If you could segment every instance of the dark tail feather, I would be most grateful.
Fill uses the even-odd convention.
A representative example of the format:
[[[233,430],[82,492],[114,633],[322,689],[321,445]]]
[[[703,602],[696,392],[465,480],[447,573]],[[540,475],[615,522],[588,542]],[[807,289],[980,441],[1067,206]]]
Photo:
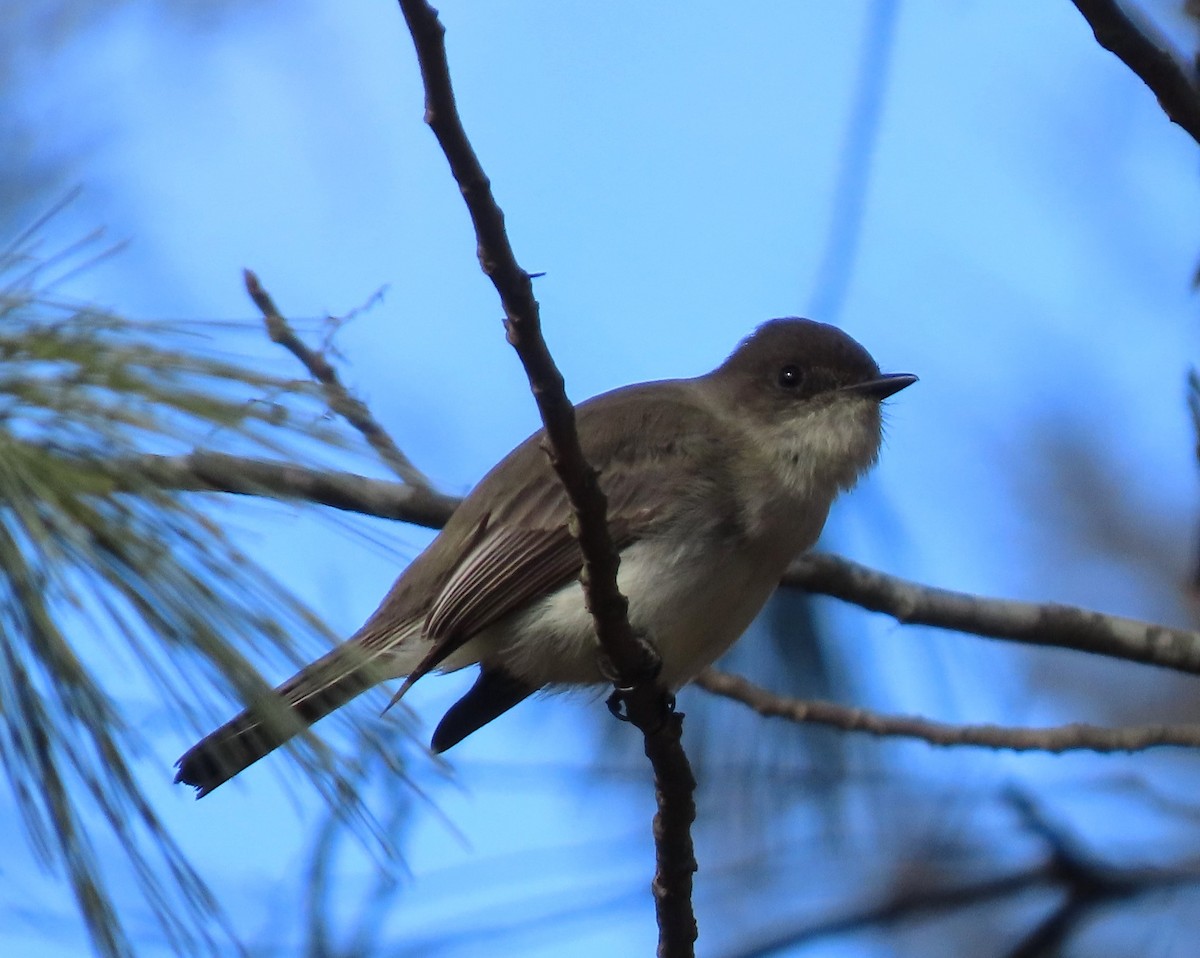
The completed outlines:
[[[522,701],[537,689],[500,670],[483,668],[471,689],[449,709],[435,730],[430,748],[440,754],[453,746],[469,735]]]
[[[346,644],[306,668],[275,690],[275,697],[248,709],[198,742],[178,760],[175,782],[196,786],[198,798],[204,796],[314,723],[389,676],[375,673],[359,648]]]

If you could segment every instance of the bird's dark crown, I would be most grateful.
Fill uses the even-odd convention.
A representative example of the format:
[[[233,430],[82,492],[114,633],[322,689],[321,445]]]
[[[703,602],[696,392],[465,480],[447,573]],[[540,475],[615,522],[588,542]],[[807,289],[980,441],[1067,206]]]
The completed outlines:
[[[713,375],[737,382],[739,386],[760,390],[764,388],[795,399],[805,399],[843,387],[873,380],[880,375],[878,366],[868,352],[856,341],[836,327],[803,318],[781,318],[767,321],[745,339]]]

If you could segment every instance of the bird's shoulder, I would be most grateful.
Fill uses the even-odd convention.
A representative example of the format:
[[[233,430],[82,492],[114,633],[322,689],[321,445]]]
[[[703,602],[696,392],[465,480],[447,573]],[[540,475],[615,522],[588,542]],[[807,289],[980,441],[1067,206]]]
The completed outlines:
[[[578,407],[577,416],[581,444],[586,457],[609,472],[630,468],[653,468],[660,464],[696,461],[697,467],[725,451],[734,437],[727,422],[717,414],[694,380],[672,380],[625,387],[597,397]]]
[[[600,485],[609,500],[610,522],[632,521],[641,500],[663,501],[670,489],[693,482],[698,474],[711,477],[720,472],[737,435],[704,399],[691,380],[674,380],[628,386],[590,399],[576,407],[577,430],[585,459],[598,473]],[[482,480],[461,507],[463,528],[474,527],[487,515],[491,521],[543,529],[565,525],[570,511],[566,494],[550,463],[544,430],[539,430],[517,447]]]

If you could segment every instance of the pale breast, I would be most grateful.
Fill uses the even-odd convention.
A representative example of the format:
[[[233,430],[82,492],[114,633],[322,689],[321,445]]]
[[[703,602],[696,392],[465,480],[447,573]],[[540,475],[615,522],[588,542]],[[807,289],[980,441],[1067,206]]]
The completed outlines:
[[[774,590],[789,559],[813,543],[824,519],[823,512],[818,521],[807,521],[789,531],[792,542],[758,542],[734,548],[704,545],[696,540],[641,540],[623,552],[618,580],[621,591],[630,599],[630,618],[633,628],[653,640],[663,660],[662,682],[674,690],[682,686],[721,655],[741,636]],[[464,656],[502,661],[506,670],[536,685],[601,683],[606,679],[599,670],[592,620],[584,607],[581,588],[577,581],[492,626],[475,638]],[[794,540],[802,525],[804,540]]]

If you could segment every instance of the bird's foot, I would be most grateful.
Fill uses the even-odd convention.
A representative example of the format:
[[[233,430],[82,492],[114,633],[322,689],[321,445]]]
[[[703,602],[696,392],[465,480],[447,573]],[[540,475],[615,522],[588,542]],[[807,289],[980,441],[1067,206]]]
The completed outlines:
[[[636,687],[623,688],[618,686],[605,701],[610,713],[620,721],[634,722],[633,711],[644,703],[634,703],[634,697],[640,690]],[[662,688],[657,688],[653,690],[653,698],[649,703],[656,721],[644,730],[652,733],[664,725],[669,717],[675,712],[676,700],[675,694]]]
[[[654,645],[646,636],[639,634],[637,638],[643,653],[641,667],[636,672],[619,671],[602,647],[597,651],[599,672],[615,687],[606,704],[613,716],[622,721],[631,722],[647,733],[653,733],[662,728],[675,710],[675,696],[660,685],[658,679],[662,671],[662,661]]]

